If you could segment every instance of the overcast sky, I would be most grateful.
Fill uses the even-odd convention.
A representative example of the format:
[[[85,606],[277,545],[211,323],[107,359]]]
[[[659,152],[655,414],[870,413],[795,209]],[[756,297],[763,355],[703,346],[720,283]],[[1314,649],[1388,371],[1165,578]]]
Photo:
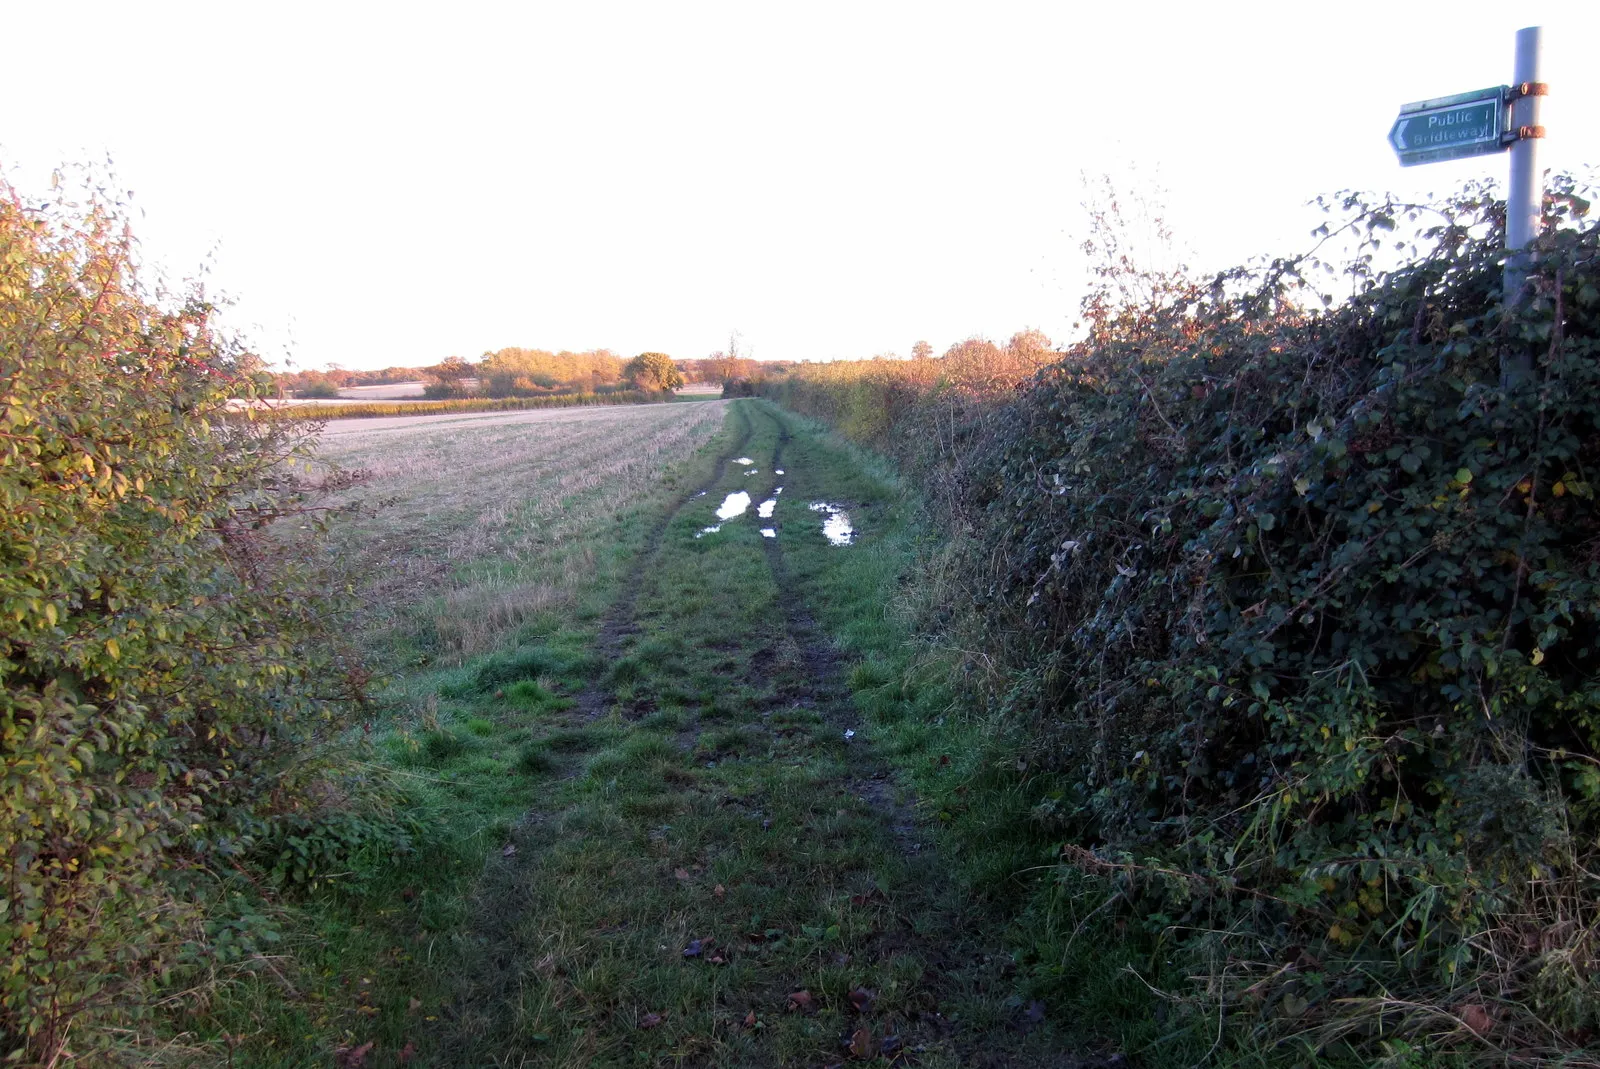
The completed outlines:
[[[1385,139],[1400,103],[1509,82],[1515,29],[1546,26],[1543,164],[1561,169],[1600,163],[1600,4],[1574,3],[962,3],[506,3],[1,3],[12,105],[0,120],[0,160],[22,189],[43,189],[58,162],[112,159],[122,187],[133,192],[146,257],[181,278],[213,256],[208,283],[238,301],[230,316],[277,363],[363,367],[425,363],[511,345],[706,356],[737,330],[759,358],[814,359],[906,352],[921,337],[942,348],[974,333],[1001,340],[1025,326],[1067,337],[1084,281],[1082,174],[1110,174],[1121,187],[1164,185],[1166,215],[1196,265],[1213,267],[1308,246],[1306,200],[1352,186],[1418,195],[1505,172],[1504,155],[1401,169]]]

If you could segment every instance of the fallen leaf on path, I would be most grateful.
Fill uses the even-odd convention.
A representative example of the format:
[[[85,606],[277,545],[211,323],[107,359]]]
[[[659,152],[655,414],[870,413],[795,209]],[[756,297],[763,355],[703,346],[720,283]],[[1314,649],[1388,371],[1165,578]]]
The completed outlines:
[[[664,1020],[663,1014],[651,1012],[644,1015],[639,1019],[638,1026],[641,1029],[652,1029],[661,1025]]]
[[[1468,1028],[1476,1035],[1481,1037],[1489,1033],[1494,1025],[1494,1020],[1487,1008],[1480,1004],[1473,1003],[1464,1006],[1461,1011],[1461,1018]]]
[[[747,1014],[744,1020],[745,1026],[752,1028],[756,1026],[758,1022],[757,1015],[752,1008]]]
[[[720,884],[717,884],[712,891],[713,896],[719,899],[723,898],[726,892],[724,886]]]
[[[679,881],[687,881],[691,878],[689,872],[682,868],[679,868],[674,870],[674,877]]]
[[[869,1012],[876,997],[875,992],[869,989],[859,987],[849,992],[848,997],[850,1002],[858,1012],[865,1013]]]
[[[373,1049],[376,1041],[369,1041],[357,1047],[351,1048],[339,1048],[335,1055],[335,1062],[339,1069],[363,1069],[366,1063],[366,1057]]]
[[[517,851],[516,845],[508,843],[502,850],[502,856],[507,857],[513,856]]]
[[[415,1013],[422,1007],[422,1001],[414,997],[411,997],[408,1002],[408,1012]]]
[[[809,991],[803,989],[791,993],[788,997],[788,1009],[810,1013],[816,1011],[815,1000]]]
[[[402,1065],[409,1064],[416,1055],[417,1052],[414,1043],[408,1041],[402,1049],[397,1053],[396,1058],[397,1062]]]
[[[861,1059],[872,1058],[876,1052],[876,1046],[869,1028],[863,1026],[855,1031],[849,1043],[849,1050],[853,1057]]]

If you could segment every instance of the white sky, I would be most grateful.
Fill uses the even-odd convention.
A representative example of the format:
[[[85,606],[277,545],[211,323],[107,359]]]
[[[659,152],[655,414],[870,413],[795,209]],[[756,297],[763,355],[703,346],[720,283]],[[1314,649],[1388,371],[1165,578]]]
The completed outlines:
[[[1506,172],[1503,155],[1400,169],[1385,138],[1400,103],[1509,82],[1515,29],[1538,23],[1545,28],[1544,166],[1600,165],[1600,3],[1586,2],[1092,3],[452,3],[1,3],[11,104],[0,117],[0,160],[24,190],[41,190],[56,163],[113,158],[120,185],[134,192],[146,257],[184,278],[214,252],[208,284],[238,300],[230,316],[271,360],[364,367],[425,363],[510,345],[705,356],[737,329],[759,358],[818,359],[908,350],[921,337],[940,349],[973,333],[1001,340],[1026,325],[1066,338],[1085,279],[1081,172],[1166,186],[1166,215],[1196,264],[1213,267],[1308,246],[1308,199],[1354,186],[1415,195]]]

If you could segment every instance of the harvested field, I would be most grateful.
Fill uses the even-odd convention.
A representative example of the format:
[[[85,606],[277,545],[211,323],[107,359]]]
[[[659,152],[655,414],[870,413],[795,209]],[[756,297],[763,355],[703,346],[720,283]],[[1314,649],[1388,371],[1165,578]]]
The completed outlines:
[[[488,424],[532,422],[626,419],[628,414],[619,410],[634,406],[575,406],[520,410],[472,412],[446,412],[435,415],[388,416],[354,420],[330,420],[321,433],[324,438],[392,431],[420,431],[427,427],[445,424],[471,422],[474,427]]]
[[[421,381],[341,388],[338,392],[340,398],[352,400],[389,400],[422,398],[427,384]]]
[[[596,555],[592,535],[621,523],[638,505],[643,492],[660,484],[666,459],[689,455],[722,427],[725,406],[723,404],[627,406],[368,420],[331,424],[323,433],[321,456],[332,465],[359,474],[357,485],[336,495],[329,504],[359,506],[360,512],[335,524],[332,541],[341,568],[361,592],[372,616],[370,631],[379,641],[395,628],[424,633],[445,659],[457,659],[485,652],[502,636],[539,613],[571,610],[597,569],[610,570],[616,562]]]

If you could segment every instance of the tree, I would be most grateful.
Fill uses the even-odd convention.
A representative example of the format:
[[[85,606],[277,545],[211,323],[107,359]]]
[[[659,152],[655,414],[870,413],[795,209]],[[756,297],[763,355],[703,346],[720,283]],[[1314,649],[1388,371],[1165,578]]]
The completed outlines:
[[[933,350],[931,344],[925,340],[920,340],[914,343],[911,351],[913,360],[926,360],[932,358]]]
[[[651,392],[664,392],[674,390],[684,385],[685,377],[667,354],[656,352],[644,352],[629,361],[624,370],[624,377],[639,389]]]
[[[1013,334],[1008,345],[1011,351],[1019,355],[1034,356],[1051,352],[1053,344],[1050,338],[1038,329],[1029,328]]]
[[[475,375],[475,367],[461,356],[450,356],[438,364],[423,370],[435,380],[425,386],[424,397],[431,399],[440,399],[464,396],[468,393],[467,380]]]
[[[438,379],[441,383],[455,385],[462,379],[470,377],[474,374],[473,365],[460,356],[450,356],[438,364],[426,369],[427,373]]]

